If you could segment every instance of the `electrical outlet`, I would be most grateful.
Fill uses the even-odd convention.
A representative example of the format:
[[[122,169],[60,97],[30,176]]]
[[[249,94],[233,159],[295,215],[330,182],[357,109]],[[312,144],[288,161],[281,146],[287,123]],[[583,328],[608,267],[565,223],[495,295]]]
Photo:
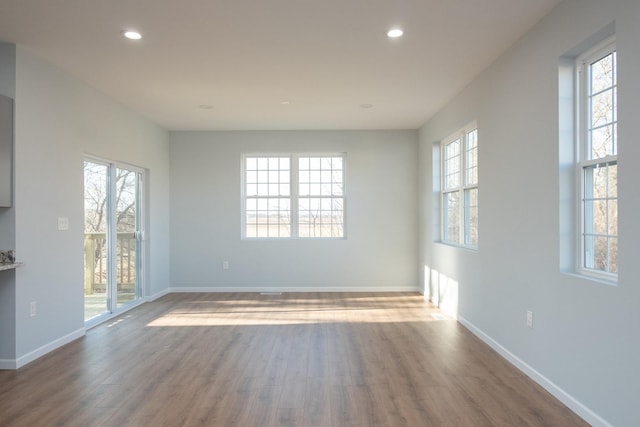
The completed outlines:
[[[223,268],[224,270],[228,270],[229,268],[229,261],[223,261]]]
[[[69,229],[69,218],[67,217],[59,217],[58,220],[58,230],[64,231]]]
[[[533,312],[529,310],[528,310],[526,314],[526,324],[528,328],[532,328],[533,326]]]
[[[32,301],[31,303],[30,301],[30,312],[29,310],[30,317],[35,317],[37,314],[37,303],[36,301]]]

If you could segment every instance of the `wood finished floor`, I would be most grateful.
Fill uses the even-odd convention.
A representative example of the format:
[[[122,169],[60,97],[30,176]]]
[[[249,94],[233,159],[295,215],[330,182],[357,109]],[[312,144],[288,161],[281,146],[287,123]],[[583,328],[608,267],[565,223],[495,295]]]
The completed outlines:
[[[243,293],[209,294],[172,294],[142,306],[89,331],[86,336],[55,351],[17,371],[0,371],[0,426],[10,426],[430,426],[587,426],[582,420],[452,319],[438,320],[439,312],[414,293],[289,293],[278,297]]]

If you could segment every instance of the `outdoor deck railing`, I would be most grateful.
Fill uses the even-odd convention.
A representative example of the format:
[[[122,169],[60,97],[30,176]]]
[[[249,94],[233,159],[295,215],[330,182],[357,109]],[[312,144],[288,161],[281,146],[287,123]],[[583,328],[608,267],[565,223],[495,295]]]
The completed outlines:
[[[84,280],[85,294],[89,295],[98,292],[105,292],[107,280],[107,266],[106,257],[107,253],[106,244],[106,237],[105,233],[85,233],[84,252],[85,250],[85,276]],[[116,259],[116,272],[118,289],[123,291],[135,289],[136,257],[136,242],[135,233],[117,232]]]

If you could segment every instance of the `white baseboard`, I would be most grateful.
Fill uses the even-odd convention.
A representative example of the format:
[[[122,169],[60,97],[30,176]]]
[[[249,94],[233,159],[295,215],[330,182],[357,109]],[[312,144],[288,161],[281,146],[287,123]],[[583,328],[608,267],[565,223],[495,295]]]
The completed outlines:
[[[86,333],[85,327],[77,330],[40,347],[22,356],[15,360],[11,361],[4,360],[0,361],[0,367],[3,369],[18,369],[56,349],[77,339],[83,337]],[[12,367],[5,368],[1,366],[5,364],[2,362],[12,362]]]
[[[16,370],[17,368],[15,359],[0,359],[0,370]]]
[[[165,289],[153,295],[151,295],[145,298],[145,302],[152,302],[170,293],[170,289],[168,288]]]
[[[253,293],[258,292],[346,292],[350,293],[361,292],[419,292],[419,287],[327,287],[267,287],[263,286],[253,287],[180,287],[178,286],[169,288],[169,293],[199,293],[197,292],[208,293],[237,292]]]
[[[525,362],[516,356],[472,323],[460,316],[458,320],[462,325],[501,355],[517,368],[541,386],[587,422],[595,427],[612,427],[612,425],[573,397]]]

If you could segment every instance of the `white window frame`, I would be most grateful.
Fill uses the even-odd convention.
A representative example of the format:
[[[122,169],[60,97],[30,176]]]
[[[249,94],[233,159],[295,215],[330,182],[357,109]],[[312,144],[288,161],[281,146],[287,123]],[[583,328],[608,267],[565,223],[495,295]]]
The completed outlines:
[[[473,121],[449,136],[443,139],[441,144],[440,187],[441,195],[440,199],[441,207],[440,211],[441,237],[441,243],[477,250],[478,246],[478,206],[477,202],[479,190],[478,177],[478,129],[477,122]],[[447,183],[447,147],[456,141],[460,142],[458,161],[458,185],[449,187]],[[458,217],[460,221],[457,236],[450,238],[448,231],[447,204],[447,195],[458,193]],[[475,133],[475,182],[470,182],[468,174],[469,170],[469,162],[468,135]],[[472,225],[470,209],[476,208],[475,216],[476,240],[472,239],[470,231]],[[471,205],[470,196],[472,190],[476,190],[476,205]]]
[[[347,164],[346,153],[337,153],[333,152],[325,153],[262,153],[244,153],[241,157],[241,238],[245,240],[286,240],[295,239],[312,240],[316,239],[325,240],[345,240],[347,235],[346,225],[347,211],[346,202],[347,198],[346,189]],[[290,236],[274,236],[264,237],[247,235],[247,199],[251,198],[247,193],[247,171],[246,167],[248,158],[266,158],[279,157],[290,158],[290,181],[289,186],[290,214]],[[342,236],[309,236],[301,235],[299,204],[300,200],[309,198],[342,199]],[[300,195],[300,159],[305,158],[317,158],[338,157],[342,159],[342,195],[327,194],[319,195],[314,194],[306,195]]]
[[[590,66],[609,55],[616,52],[615,38],[611,37],[578,57],[576,61],[576,80],[577,84],[576,109],[576,179],[577,199],[576,238],[576,272],[581,275],[615,284],[618,279],[618,272],[606,271],[587,266],[587,252],[586,235],[591,235],[593,239],[597,234],[593,231],[593,225],[588,222],[586,218],[587,209],[586,200],[595,200],[587,195],[589,191],[586,185],[587,172],[595,167],[608,167],[618,165],[617,144],[617,130],[614,134],[616,153],[597,158],[591,158],[591,139],[590,116],[591,106],[590,99],[592,95],[590,87]],[[616,74],[615,83],[612,87],[615,92],[611,125],[617,128],[617,61],[613,72]],[[619,232],[615,235],[607,233],[601,237],[619,239]],[[616,189],[616,197],[607,197],[603,200],[618,200]],[[610,247],[607,252],[607,259],[609,265]],[[609,212],[607,207],[607,221],[609,221]]]

